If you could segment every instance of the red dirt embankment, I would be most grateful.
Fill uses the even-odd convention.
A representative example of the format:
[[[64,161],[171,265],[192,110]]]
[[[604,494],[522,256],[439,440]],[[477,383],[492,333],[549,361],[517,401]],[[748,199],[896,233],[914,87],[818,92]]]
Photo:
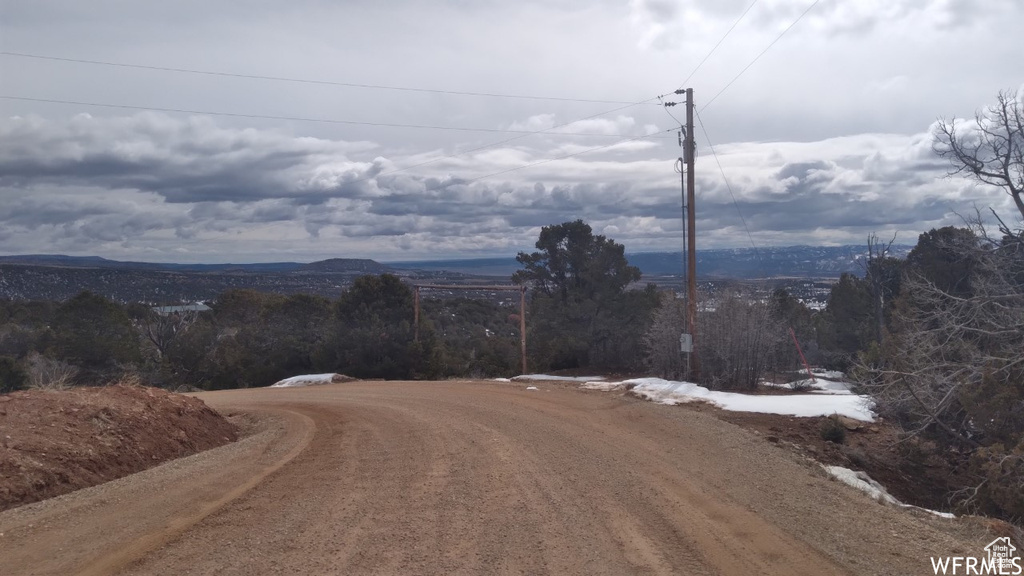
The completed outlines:
[[[226,444],[237,439],[238,432],[235,426],[198,399],[158,389],[134,386],[110,386],[99,388],[82,388],[63,391],[26,391],[0,396],[0,511],[98,484],[149,468],[163,462]]]

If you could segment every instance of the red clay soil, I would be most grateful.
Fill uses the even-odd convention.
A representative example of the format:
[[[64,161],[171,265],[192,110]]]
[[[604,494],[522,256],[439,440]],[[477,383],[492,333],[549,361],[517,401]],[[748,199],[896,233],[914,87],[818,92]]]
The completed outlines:
[[[26,391],[0,396],[0,511],[49,498],[131,474],[170,460],[226,444],[237,439],[238,432],[235,426],[198,399],[153,388],[133,386],[110,386],[98,388],[81,388],[63,391]]]

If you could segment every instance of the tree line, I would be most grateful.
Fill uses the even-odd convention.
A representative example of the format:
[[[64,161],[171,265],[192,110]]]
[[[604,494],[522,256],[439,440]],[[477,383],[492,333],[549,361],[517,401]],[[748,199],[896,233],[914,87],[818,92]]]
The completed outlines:
[[[163,314],[141,304],[119,304],[85,291],[64,302],[0,301],[0,389],[5,392],[32,386],[42,388],[106,384],[129,372],[148,384],[173,389],[202,390],[265,386],[295,374],[337,372],[364,379],[408,379],[508,375],[518,366],[518,323],[509,317],[510,309],[494,303],[461,299],[424,301],[419,338],[414,338],[412,290],[396,276],[384,274],[360,277],[335,300],[309,295],[288,296],[244,290],[227,291],[210,304],[210,311],[185,310]]]
[[[120,304],[86,291],[64,302],[0,301],[0,391],[81,385],[102,385],[129,373],[148,384],[172,389],[203,390],[264,386],[300,373],[336,372],[363,379],[426,379],[517,375],[520,369],[519,309],[488,301],[459,298],[423,300],[418,338],[413,323],[413,289],[392,274],[362,276],[334,300],[312,295],[283,295],[245,290],[226,291],[210,304],[210,311],[181,310],[161,313],[143,304]],[[643,368],[643,336],[658,299],[655,289],[627,290],[640,278],[639,270],[627,264],[621,245],[593,233],[587,224],[578,221],[545,228],[538,246],[545,252],[522,256],[526,266],[513,280],[532,285],[528,313],[528,356],[532,370],[587,369],[621,372]]]

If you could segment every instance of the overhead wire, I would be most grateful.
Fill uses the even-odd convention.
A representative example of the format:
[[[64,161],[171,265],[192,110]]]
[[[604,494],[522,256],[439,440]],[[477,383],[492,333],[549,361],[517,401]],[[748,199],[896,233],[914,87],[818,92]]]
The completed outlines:
[[[695,108],[695,113],[703,133],[721,174],[724,182],[739,216],[751,246],[760,260],[760,255],[750,232],[745,218],[740,207],[718,156],[703,123],[699,112]]]
[[[753,7],[757,4],[759,0],[754,0],[733,23],[723,36],[718,41],[684,80],[679,88],[680,90],[684,88],[689,81],[703,65],[714,53],[717,49],[725,40]]]
[[[814,0],[799,16],[770,43],[717,93],[701,108],[706,109],[734,83],[766,53],[806,16],[821,0]]]
[[[60,57],[9,51],[0,51],[0,55],[5,56],[102,66],[178,73],[187,74],[272,81],[356,88],[464,96],[585,103],[618,104],[632,104],[630,101],[543,96],[424,88],[335,81],[327,80],[241,73],[128,63],[65,57]]]
[[[0,99],[22,101],[119,109],[142,111],[152,111],[242,118],[319,123],[353,125],[431,130],[519,134],[524,137],[538,133],[536,131],[477,127],[462,127],[362,121],[256,114],[199,110],[191,109],[90,102],[30,97],[7,95],[0,95]],[[623,137],[628,135],[613,133],[550,132],[551,135],[562,136],[601,137]]]

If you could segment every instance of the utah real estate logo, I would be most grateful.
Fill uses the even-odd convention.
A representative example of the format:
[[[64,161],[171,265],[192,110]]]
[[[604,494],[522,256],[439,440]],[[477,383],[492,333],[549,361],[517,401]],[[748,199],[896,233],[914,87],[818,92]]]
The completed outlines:
[[[1021,575],[1024,570],[1020,557],[1015,553],[1016,549],[1009,537],[1000,537],[983,548],[987,557],[981,558],[957,556],[953,557],[931,558],[932,566],[935,574],[966,575],[988,575],[1011,576]]]

